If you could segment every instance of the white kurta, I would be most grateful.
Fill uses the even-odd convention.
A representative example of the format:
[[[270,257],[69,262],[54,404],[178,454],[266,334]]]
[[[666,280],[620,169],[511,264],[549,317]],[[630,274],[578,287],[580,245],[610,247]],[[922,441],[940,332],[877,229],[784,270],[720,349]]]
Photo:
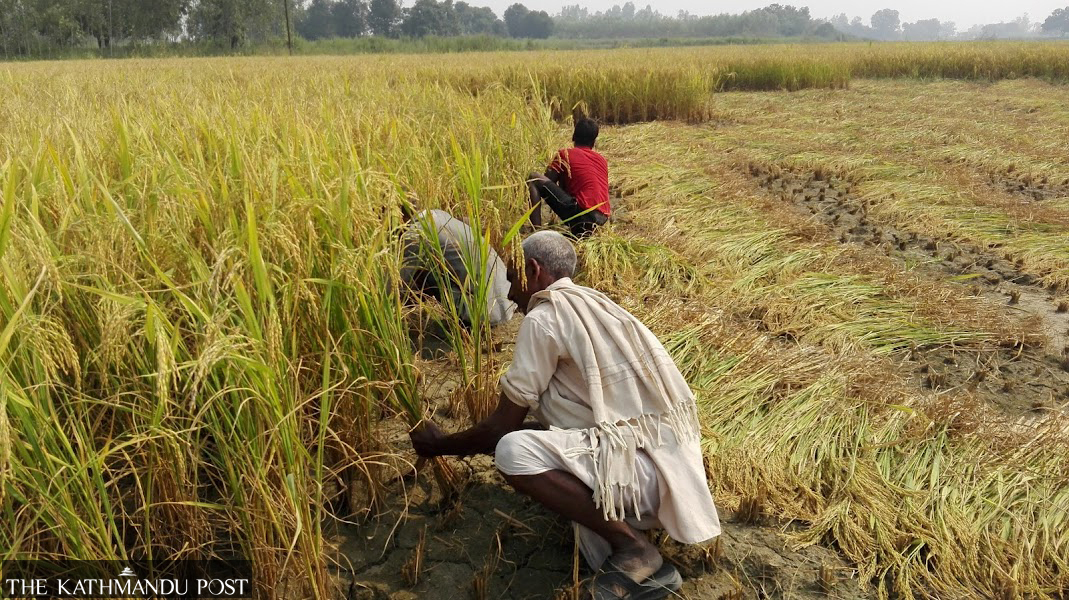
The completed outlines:
[[[631,517],[649,521],[642,508],[649,507],[658,523],[678,542],[695,543],[710,539],[721,533],[718,516],[707,484],[693,409],[693,395],[662,345],[638,320],[599,292],[579,286],[565,277],[534,296],[518,335],[513,363],[500,382],[503,392],[511,401],[531,409],[534,416],[547,427],[582,432],[577,438],[546,435],[534,443],[536,455],[508,444],[531,446],[534,432],[517,432],[503,438],[505,455],[497,461],[505,473],[524,467],[515,460],[537,457],[541,446],[567,441],[579,445],[551,452],[569,460],[570,471],[594,489],[596,502],[601,488],[602,504],[609,518]],[[623,455],[631,457],[631,464],[621,465],[608,449],[614,444],[625,447]],[[655,485],[641,475],[644,470],[638,463],[649,459],[657,476]],[[587,475],[571,469],[593,471]],[[629,495],[620,501],[619,492]]]

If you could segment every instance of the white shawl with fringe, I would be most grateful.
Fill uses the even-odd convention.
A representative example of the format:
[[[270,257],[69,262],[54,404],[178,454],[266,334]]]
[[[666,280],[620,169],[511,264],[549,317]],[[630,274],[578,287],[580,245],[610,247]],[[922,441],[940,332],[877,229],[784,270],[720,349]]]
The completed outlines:
[[[565,277],[533,297],[519,335],[513,364],[501,380],[503,392],[513,401],[534,409],[535,416],[548,426],[589,430],[590,447],[568,451],[592,453],[595,462],[597,486],[593,498],[607,519],[618,520],[637,515],[641,499],[636,470],[636,452],[642,448],[657,466],[661,483],[658,519],[673,538],[686,543],[701,542],[720,533],[719,521],[707,486],[699,442],[700,434],[694,395],[661,342],[636,318],[597,290],[577,285]]]

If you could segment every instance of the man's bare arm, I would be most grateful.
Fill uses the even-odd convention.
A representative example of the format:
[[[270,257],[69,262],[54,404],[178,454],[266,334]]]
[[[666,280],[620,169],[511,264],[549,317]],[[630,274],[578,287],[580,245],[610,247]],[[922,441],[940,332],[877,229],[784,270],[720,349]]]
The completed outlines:
[[[452,435],[447,435],[436,426],[428,422],[422,429],[410,433],[414,449],[419,455],[429,457],[448,455],[490,454],[494,450],[499,440],[506,434],[521,428],[529,409],[516,404],[502,394],[497,408],[485,419],[469,429]]]

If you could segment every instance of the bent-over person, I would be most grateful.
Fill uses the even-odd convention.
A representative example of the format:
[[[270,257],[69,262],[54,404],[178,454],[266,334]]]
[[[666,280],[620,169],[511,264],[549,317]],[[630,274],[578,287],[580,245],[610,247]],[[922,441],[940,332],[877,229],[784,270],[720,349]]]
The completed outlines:
[[[480,251],[476,243],[475,234],[468,225],[445,211],[436,209],[422,211],[412,216],[409,208],[403,208],[403,215],[408,224],[403,235],[404,252],[400,272],[401,280],[411,289],[433,296],[444,303],[448,294],[463,323],[470,326],[472,308],[468,303],[475,298],[476,275],[470,272],[472,267],[483,268]],[[487,248],[487,258],[483,274],[487,287],[485,297],[487,318],[491,326],[495,326],[510,320],[515,313],[515,304],[508,299],[509,285],[506,268],[493,248]]]
[[[458,455],[496,452],[496,466],[514,488],[575,523],[581,552],[596,574],[591,588],[595,598],[660,598],[680,588],[682,579],[640,530],[660,527],[680,543],[699,543],[720,534],[718,516],[705,478],[694,395],[661,342],[636,318],[598,291],[573,283],[577,255],[570,241],[559,233],[541,230],[523,241],[525,281],[510,272],[512,298],[526,314],[517,337],[512,365],[502,378],[499,405],[489,417],[465,431],[448,436],[432,425],[411,434],[414,447],[421,456]],[[523,423],[530,412],[547,430],[523,429]]]

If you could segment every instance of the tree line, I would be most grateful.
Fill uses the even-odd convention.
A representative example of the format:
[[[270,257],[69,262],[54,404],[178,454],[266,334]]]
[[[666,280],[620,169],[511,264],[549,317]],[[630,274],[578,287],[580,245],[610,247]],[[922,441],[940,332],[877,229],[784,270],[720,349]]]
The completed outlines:
[[[586,38],[593,39],[616,38],[691,37],[695,38],[744,36],[768,38],[783,37],[810,37],[828,39],[854,38],[887,41],[925,41],[1020,38],[1069,35],[1069,7],[1057,9],[1042,22],[1031,22],[1027,14],[1008,22],[977,25],[959,32],[955,23],[936,19],[924,19],[903,23],[897,10],[888,8],[875,12],[866,23],[861,17],[849,17],[844,13],[828,19],[813,18],[807,7],[773,4],[760,9],[734,14],[696,16],[682,11],[673,16],[661,14],[648,5],[638,10],[631,1],[604,11],[592,12],[579,5],[566,6],[556,17],[555,35],[564,38]]]
[[[282,39],[291,31],[303,39],[381,37],[470,36],[474,35],[525,38],[609,39],[616,38],[811,37],[825,39],[926,40],[1003,38],[1069,35],[1069,7],[1056,10],[1042,22],[1033,23],[1025,16],[1010,22],[977,26],[959,33],[953,23],[930,19],[902,23],[897,10],[883,8],[866,21],[843,14],[827,19],[813,18],[807,7],[775,4],[742,13],[696,16],[683,11],[669,17],[647,5],[639,9],[632,1],[595,13],[579,5],[566,6],[556,16],[515,3],[499,17],[490,8],[474,6],[462,0],[417,0],[404,8],[398,0],[0,0],[0,44],[5,57],[43,54],[50,48],[75,48],[187,43],[214,45],[234,50],[248,44]]]
[[[102,49],[133,42],[158,43],[171,43],[189,39],[211,39],[235,48],[250,39],[282,35],[285,25],[283,15],[287,0],[0,0],[0,44],[5,55],[42,54],[45,49],[57,47],[81,47],[91,43]]]
[[[337,37],[354,38],[367,36],[402,37],[485,35],[525,38],[547,38],[553,33],[554,20],[546,11],[531,10],[519,3],[510,6],[501,19],[489,8],[451,0],[418,0],[404,9],[398,0],[0,0],[0,46],[5,56],[42,55],[47,49],[95,46],[106,50],[116,45],[145,45],[184,42],[211,44],[233,49],[252,43],[285,38],[288,26],[298,35],[309,40]]]
[[[442,0],[418,0],[410,7],[402,9],[396,0],[312,0],[307,5],[299,8],[296,17],[296,29],[303,38],[313,40],[335,37],[351,38],[372,35],[391,37],[404,36],[408,37],[480,35],[505,36],[521,38],[547,38],[553,32],[553,18],[544,11],[531,11],[521,4],[514,4],[507,9],[502,20],[489,7],[475,7],[463,1]]]
[[[951,40],[1006,39],[1021,39],[1048,36],[1064,37],[1069,34],[1069,7],[1056,9],[1043,22],[1032,22],[1026,13],[1013,21],[976,25],[964,31],[958,31],[955,22],[926,19],[902,23],[899,11],[889,8],[876,11],[866,24],[861,17],[850,18],[843,12],[828,21],[839,31],[860,38],[887,41],[928,41]]]
[[[781,37],[813,37],[831,39],[842,37],[830,24],[812,17],[807,7],[773,4],[766,7],[737,14],[725,14],[698,16],[682,11],[673,16],[665,15],[648,5],[638,10],[632,1],[603,11],[592,13],[580,5],[565,6],[555,20],[558,37],[592,39],[617,38],[681,38],[748,37],[768,38]]]

